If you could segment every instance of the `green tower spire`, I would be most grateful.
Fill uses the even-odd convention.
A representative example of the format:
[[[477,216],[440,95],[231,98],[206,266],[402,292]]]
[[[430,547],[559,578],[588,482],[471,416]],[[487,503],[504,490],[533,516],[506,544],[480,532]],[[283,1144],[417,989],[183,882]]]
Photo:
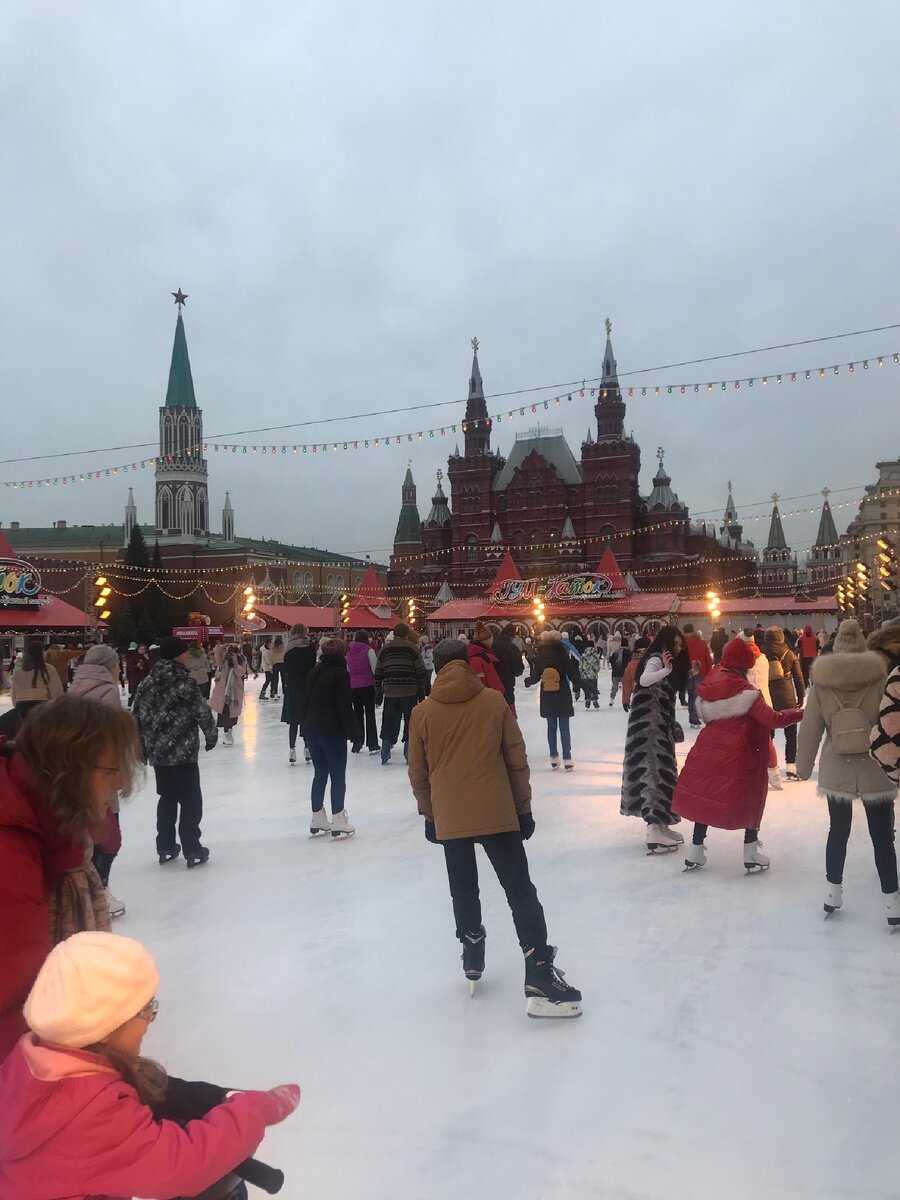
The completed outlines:
[[[165,403],[165,407],[197,408],[182,315],[179,306]]]

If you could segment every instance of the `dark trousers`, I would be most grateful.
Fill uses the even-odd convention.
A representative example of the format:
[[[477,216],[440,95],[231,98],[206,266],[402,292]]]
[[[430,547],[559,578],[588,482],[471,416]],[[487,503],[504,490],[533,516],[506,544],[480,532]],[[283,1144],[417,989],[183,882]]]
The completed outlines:
[[[204,699],[209,700],[211,691],[211,679],[209,679],[204,683],[199,685],[200,692]]]
[[[371,750],[379,750],[379,744],[375,703],[375,692],[374,685],[355,688],[351,691],[352,707],[360,727],[364,731],[366,747]]]
[[[535,887],[530,878],[527,858],[521,835],[517,832],[491,834],[476,840],[481,843],[504,891],[511,911],[520,946],[524,949],[535,947],[543,949],[547,946],[547,932],[544,914]],[[443,845],[453,906],[457,937],[462,939],[465,934],[479,931],[482,921],[475,848],[476,838],[446,840]]]
[[[800,660],[801,671],[805,686],[809,689],[810,681],[810,670],[811,666],[815,660],[814,658],[801,657]]]
[[[198,762],[155,767],[156,786],[159,797],[157,811],[157,833],[156,846],[158,855],[171,852],[177,844],[175,830],[177,817],[180,842],[185,856],[198,852],[200,848],[200,824],[202,817],[202,797]]]
[[[104,888],[108,887],[110,870],[117,855],[105,852],[96,847],[93,849],[92,863],[97,873]]]
[[[433,671],[426,668],[425,695],[429,697],[431,690],[433,675]]]
[[[785,761],[787,766],[794,766],[796,762],[797,750],[797,725],[792,725],[784,728],[785,742]],[[773,728],[771,734],[773,741],[775,736],[775,731]]]
[[[695,823],[693,832],[692,841],[693,845],[703,845],[708,831],[708,825],[703,823]],[[754,829],[746,829],[744,837],[744,843],[749,844],[758,841],[758,831]]]
[[[259,699],[264,698],[267,689],[271,689],[272,694],[274,695],[274,688],[273,671],[269,670],[264,673],[264,682],[260,690]]]
[[[892,894],[898,890],[898,875],[896,853],[894,845],[894,805],[892,801],[863,803],[873,847],[875,862],[883,893]],[[853,802],[827,797],[831,824],[826,845],[826,875],[828,883],[841,884],[852,820]]]
[[[597,678],[581,677],[581,683],[586,703],[594,702],[598,701],[598,685]]]
[[[692,725],[700,724],[700,720],[696,705],[697,699],[697,687],[702,678],[701,675],[688,675],[687,684],[687,690],[689,717],[689,723]]]
[[[385,696],[384,700],[381,731],[382,749],[382,758],[386,757],[399,738],[402,723],[403,731],[404,753],[407,753],[408,730],[411,713],[417,702],[417,696]]]
[[[304,738],[315,770],[311,791],[312,811],[317,812],[323,809],[327,782],[331,779],[331,810],[333,814],[343,810],[346,790],[347,740],[343,735],[309,735]]]
[[[283,690],[284,686],[284,668],[283,663],[274,663],[271,674],[271,687],[270,694],[273,696],[278,695],[279,687]]]

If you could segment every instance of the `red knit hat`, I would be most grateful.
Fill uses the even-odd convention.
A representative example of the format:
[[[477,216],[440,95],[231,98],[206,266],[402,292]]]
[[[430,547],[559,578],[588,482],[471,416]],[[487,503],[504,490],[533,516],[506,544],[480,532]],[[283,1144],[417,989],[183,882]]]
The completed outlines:
[[[739,637],[729,642],[722,651],[721,666],[726,669],[733,669],[743,671],[749,670],[754,666],[755,658],[748,644]]]

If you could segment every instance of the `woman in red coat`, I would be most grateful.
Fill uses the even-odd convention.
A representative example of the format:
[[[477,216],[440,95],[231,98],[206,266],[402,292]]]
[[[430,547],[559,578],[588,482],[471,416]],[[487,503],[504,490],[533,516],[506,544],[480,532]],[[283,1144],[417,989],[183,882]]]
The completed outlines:
[[[133,717],[123,709],[114,710],[90,700],[67,695],[40,706],[22,724],[14,747],[0,748],[0,1063],[26,1028],[21,1008],[53,942],[81,928],[109,928],[109,918],[101,884],[90,861],[90,832],[104,820],[107,808],[120,792],[128,795],[139,750]]]
[[[705,725],[689,754],[677,781],[672,810],[695,823],[692,844],[688,849],[685,870],[706,865],[705,838],[709,826],[724,829],[744,829],[744,864],[748,871],[767,869],[770,859],[762,853],[758,835],[767,795],[770,730],[791,725],[802,717],[801,708],[775,712],[747,680],[746,673],[755,663],[749,646],[739,638],[727,643],[719,666],[698,687],[698,708]]]

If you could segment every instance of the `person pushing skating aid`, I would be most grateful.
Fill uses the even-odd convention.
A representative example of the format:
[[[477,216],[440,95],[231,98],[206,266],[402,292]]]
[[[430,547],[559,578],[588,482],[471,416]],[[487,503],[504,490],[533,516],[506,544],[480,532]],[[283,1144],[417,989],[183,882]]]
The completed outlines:
[[[408,774],[429,841],[443,845],[458,937],[463,946],[463,968],[473,990],[485,967],[485,934],[481,919],[475,846],[480,842],[505,892],[525,960],[526,1011],[530,1017],[580,1017],[582,993],[567,984],[553,963],[555,949],[548,944],[544,913],[530,876],[524,842],[534,833],[529,772],[525,744],[516,719],[501,693],[485,688],[469,667],[467,647],[457,639],[444,639],[434,650],[436,677],[429,697],[413,709],[410,725]]]

